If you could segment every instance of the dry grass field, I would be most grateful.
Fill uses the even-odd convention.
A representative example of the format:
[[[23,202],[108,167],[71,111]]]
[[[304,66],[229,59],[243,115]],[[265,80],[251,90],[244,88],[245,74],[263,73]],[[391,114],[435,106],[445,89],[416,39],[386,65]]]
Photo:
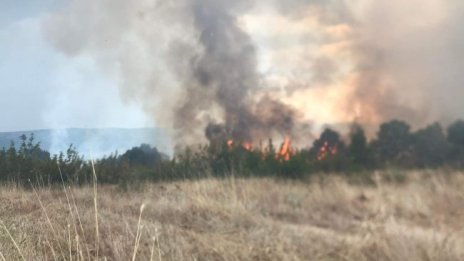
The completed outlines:
[[[355,185],[345,178],[334,176],[316,177],[309,182],[262,179],[246,179],[206,180],[146,185],[130,191],[125,191],[117,187],[105,186],[77,188],[38,188],[34,190],[27,190],[11,186],[0,187],[0,260],[213,260],[444,260],[464,260],[464,173],[438,173],[430,171],[406,173],[406,181],[399,183],[386,181],[387,174],[376,174],[373,185]]]

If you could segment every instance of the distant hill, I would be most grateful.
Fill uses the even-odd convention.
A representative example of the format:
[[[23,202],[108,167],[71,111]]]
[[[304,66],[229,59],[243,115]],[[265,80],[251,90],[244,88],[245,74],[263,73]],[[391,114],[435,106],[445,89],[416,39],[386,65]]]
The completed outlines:
[[[86,129],[73,128],[69,129],[57,129],[8,132],[0,132],[0,148],[9,147],[11,142],[19,143],[19,137],[24,134],[29,136],[33,132],[36,140],[41,143],[41,147],[53,154],[57,154],[61,151],[65,152],[71,143],[83,155],[87,157],[91,156],[95,158],[99,158],[117,151],[121,154],[125,152],[126,150],[144,143],[155,146],[161,151],[168,154],[172,153],[170,142],[168,136],[162,129],[152,128],[127,129],[117,128]]]

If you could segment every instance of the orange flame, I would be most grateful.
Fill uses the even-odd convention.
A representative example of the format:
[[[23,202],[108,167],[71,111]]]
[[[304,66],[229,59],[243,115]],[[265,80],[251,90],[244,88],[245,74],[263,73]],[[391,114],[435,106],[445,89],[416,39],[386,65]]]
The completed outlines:
[[[245,150],[249,151],[253,150],[253,144],[250,142],[243,142],[241,145]],[[229,149],[232,149],[234,147],[235,141],[231,139],[228,139],[226,143]]]
[[[325,142],[323,146],[320,149],[317,156],[317,160],[320,161],[325,160],[329,155],[333,156],[337,155],[338,151],[337,146],[329,146],[328,142]]]
[[[232,140],[228,140],[227,142],[227,146],[229,147],[230,150],[233,146],[234,144],[234,141]]]
[[[280,149],[276,155],[276,159],[280,158],[284,160],[285,161],[289,161],[293,153],[293,149],[291,147],[291,139],[287,136],[286,136],[284,141],[282,144]]]
[[[276,151],[275,158],[277,160],[289,161],[291,158],[291,156],[296,154],[296,150],[291,146],[291,139],[287,136],[286,136],[279,150]],[[248,151],[253,151],[254,147],[252,142],[244,142],[240,144],[242,148]],[[266,149],[263,148],[262,143],[261,141],[260,144],[259,151],[261,151],[262,156],[263,160],[265,158],[267,153]],[[230,139],[226,142],[229,149],[232,150],[235,144],[235,140]]]
[[[253,146],[251,142],[244,142],[242,145],[245,150],[251,151],[253,148]]]

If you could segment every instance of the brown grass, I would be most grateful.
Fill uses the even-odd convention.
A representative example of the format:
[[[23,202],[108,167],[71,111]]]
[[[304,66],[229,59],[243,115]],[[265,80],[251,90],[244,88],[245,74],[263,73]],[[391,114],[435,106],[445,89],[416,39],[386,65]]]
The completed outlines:
[[[94,198],[96,187],[74,188],[44,188],[33,191],[10,186],[0,187],[0,260],[35,260],[155,260],[395,260],[464,260],[464,173],[445,174],[430,172],[407,173],[407,181],[401,184],[386,182],[384,174],[377,174],[374,186],[353,185],[346,179],[334,176],[315,179],[308,183],[293,181],[277,181],[270,179],[239,179],[190,181],[167,184],[145,185],[135,191],[125,192],[117,187],[106,186],[98,187],[98,198]]]

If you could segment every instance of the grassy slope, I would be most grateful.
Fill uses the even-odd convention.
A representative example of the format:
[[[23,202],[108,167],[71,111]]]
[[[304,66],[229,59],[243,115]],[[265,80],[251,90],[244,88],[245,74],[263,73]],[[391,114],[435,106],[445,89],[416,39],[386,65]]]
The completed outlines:
[[[409,173],[407,182],[401,185],[384,182],[382,176],[377,177],[376,186],[364,187],[349,184],[345,179],[334,177],[316,180],[310,183],[294,182],[281,182],[268,179],[233,180],[207,180],[145,186],[137,191],[123,192],[114,187],[98,187],[98,240],[95,225],[94,188],[73,188],[67,191],[68,203],[63,189],[41,189],[37,190],[40,201],[34,192],[11,187],[0,187],[0,219],[6,225],[0,228],[0,251],[6,260],[20,259],[19,250],[26,260],[83,260],[94,259],[98,243],[98,255],[101,260],[133,260],[135,247],[137,260],[294,260],[464,260],[464,232],[462,224],[464,217],[464,174]],[[145,205],[138,227],[141,204]],[[6,230],[10,232],[18,247],[18,251]],[[137,234],[141,235],[137,245]],[[40,207],[42,201],[45,211]]]

